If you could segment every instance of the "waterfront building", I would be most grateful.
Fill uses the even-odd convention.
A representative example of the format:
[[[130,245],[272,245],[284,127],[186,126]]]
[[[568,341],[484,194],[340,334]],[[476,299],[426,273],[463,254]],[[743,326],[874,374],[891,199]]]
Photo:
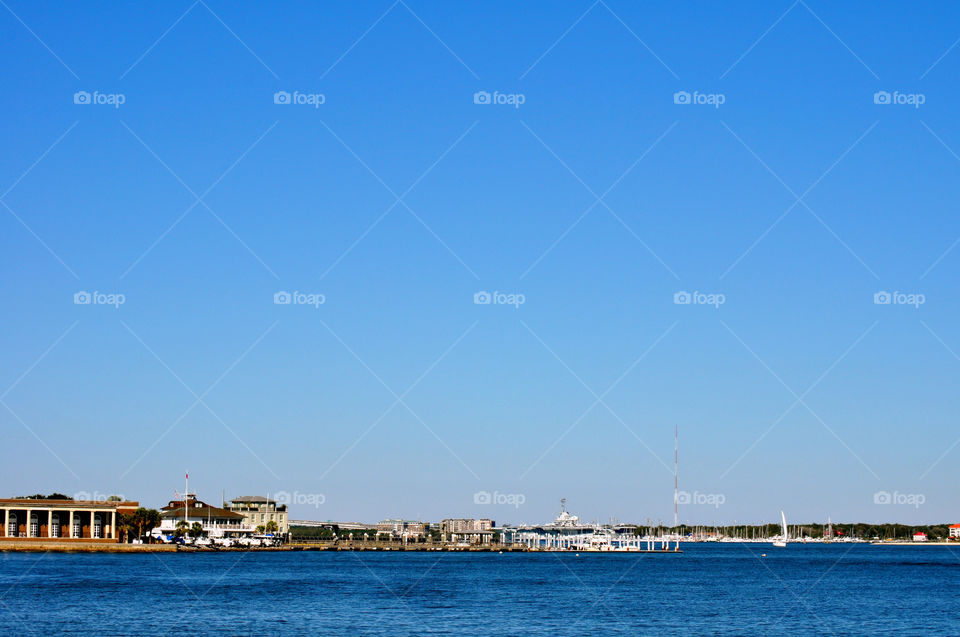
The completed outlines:
[[[635,535],[635,527],[630,525],[608,524],[583,524],[578,517],[567,512],[565,506],[565,499],[561,499],[561,512],[553,522],[540,525],[523,525],[498,529],[501,535],[501,542],[505,544],[519,544],[535,550],[633,551],[667,551],[671,540],[676,542],[679,551],[679,538],[671,536],[646,536],[642,537]]]
[[[453,542],[464,542],[472,544],[489,544],[493,541],[495,521],[488,519],[449,518],[441,521],[440,529],[443,539]]]
[[[949,538],[960,538],[960,524],[953,524],[949,526]]]
[[[913,535],[913,542],[924,542],[928,540],[928,535],[924,532],[918,532]]]
[[[169,538],[175,534],[178,526],[185,521],[190,528],[195,522],[201,525],[204,535],[211,538],[236,538],[251,537],[255,532],[255,527],[245,523],[243,515],[226,509],[212,506],[196,498],[196,494],[187,494],[185,500],[173,500],[161,509],[161,525],[151,532],[155,537],[164,536]]]
[[[567,547],[581,542],[586,538],[594,535],[597,529],[596,525],[581,523],[579,517],[568,512],[565,507],[566,499],[561,499],[561,512],[553,522],[540,525],[522,525],[514,527],[504,527],[501,531],[502,542],[509,544],[523,544],[533,548]]]
[[[234,498],[227,503],[226,509],[242,515],[244,523],[255,528],[273,520],[277,525],[279,534],[285,535],[289,533],[288,513],[286,504],[277,505],[276,501],[263,496],[247,496]]]
[[[135,501],[107,501],[32,499],[10,499],[0,499],[3,521],[3,529],[0,540],[18,539],[55,540],[100,540],[108,542],[118,542],[117,515],[133,513],[140,504]]]
[[[376,527],[376,524],[355,522],[322,521],[304,520],[298,520],[294,519],[289,521],[290,526],[296,526],[300,527],[329,529],[334,531],[341,530],[349,532],[356,531],[367,531]]]
[[[424,537],[429,528],[428,524],[419,521],[405,520],[399,519],[388,519],[378,522],[376,526],[378,536],[385,535],[393,539],[401,539],[405,540],[410,539],[418,540]]]

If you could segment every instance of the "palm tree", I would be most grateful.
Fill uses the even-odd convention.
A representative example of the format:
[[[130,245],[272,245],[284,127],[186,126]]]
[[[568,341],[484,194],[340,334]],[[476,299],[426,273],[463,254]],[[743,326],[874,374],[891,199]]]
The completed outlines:
[[[270,519],[265,525],[263,530],[267,533],[273,533],[278,531],[278,526],[276,522]]]
[[[130,516],[132,525],[137,531],[137,538],[141,539],[153,529],[160,526],[161,520],[160,514],[157,510],[140,507]]]
[[[121,542],[125,544],[128,540],[131,533],[135,529],[134,514],[126,514],[120,513],[117,517],[117,530],[119,531]]]
[[[203,528],[200,522],[194,522],[191,526],[189,532],[190,535],[195,538],[199,537],[203,535]]]
[[[175,532],[175,536],[179,538],[184,536],[187,532],[189,528],[189,525],[186,520],[181,520],[177,522]]]

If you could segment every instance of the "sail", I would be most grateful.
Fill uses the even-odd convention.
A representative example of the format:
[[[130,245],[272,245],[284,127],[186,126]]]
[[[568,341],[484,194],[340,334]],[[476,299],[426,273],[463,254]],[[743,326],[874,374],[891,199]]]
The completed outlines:
[[[788,536],[787,524],[784,511],[781,511],[782,523],[782,531],[783,539],[786,540]]]

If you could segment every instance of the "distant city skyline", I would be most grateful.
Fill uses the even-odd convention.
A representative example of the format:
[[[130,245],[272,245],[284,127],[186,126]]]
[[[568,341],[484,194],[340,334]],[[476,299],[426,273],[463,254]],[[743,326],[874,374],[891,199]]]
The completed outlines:
[[[172,499],[190,469],[190,489],[206,502],[248,494],[286,495],[290,519],[341,520],[484,518],[515,524],[553,520],[561,499],[583,520],[673,523],[673,428],[680,427],[679,520],[688,524],[775,522],[783,508],[792,522],[957,522],[952,473],[960,456],[957,382],[960,377],[960,219],[955,210],[960,171],[960,125],[957,121],[960,5],[863,6],[857,12],[820,2],[638,7],[624,2],[450,4],[408,1],[322,6],[172,2],[161,7],[65,5],[52,10],[21,0],[8,0],[1,10],[4,150],[0,154],[0,421],[7,453],[1,497],[43,493],[122,495],[156,507]]]

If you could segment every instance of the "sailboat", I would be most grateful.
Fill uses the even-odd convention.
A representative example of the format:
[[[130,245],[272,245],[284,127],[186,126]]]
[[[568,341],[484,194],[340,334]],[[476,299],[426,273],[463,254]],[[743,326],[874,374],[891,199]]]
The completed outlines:
[[[774,540],[773,545],[775,547],[787,547],[787,541],[788,533],[786,520],[785,513],[781,510],[782,526],[782,535],[778,538]]]

